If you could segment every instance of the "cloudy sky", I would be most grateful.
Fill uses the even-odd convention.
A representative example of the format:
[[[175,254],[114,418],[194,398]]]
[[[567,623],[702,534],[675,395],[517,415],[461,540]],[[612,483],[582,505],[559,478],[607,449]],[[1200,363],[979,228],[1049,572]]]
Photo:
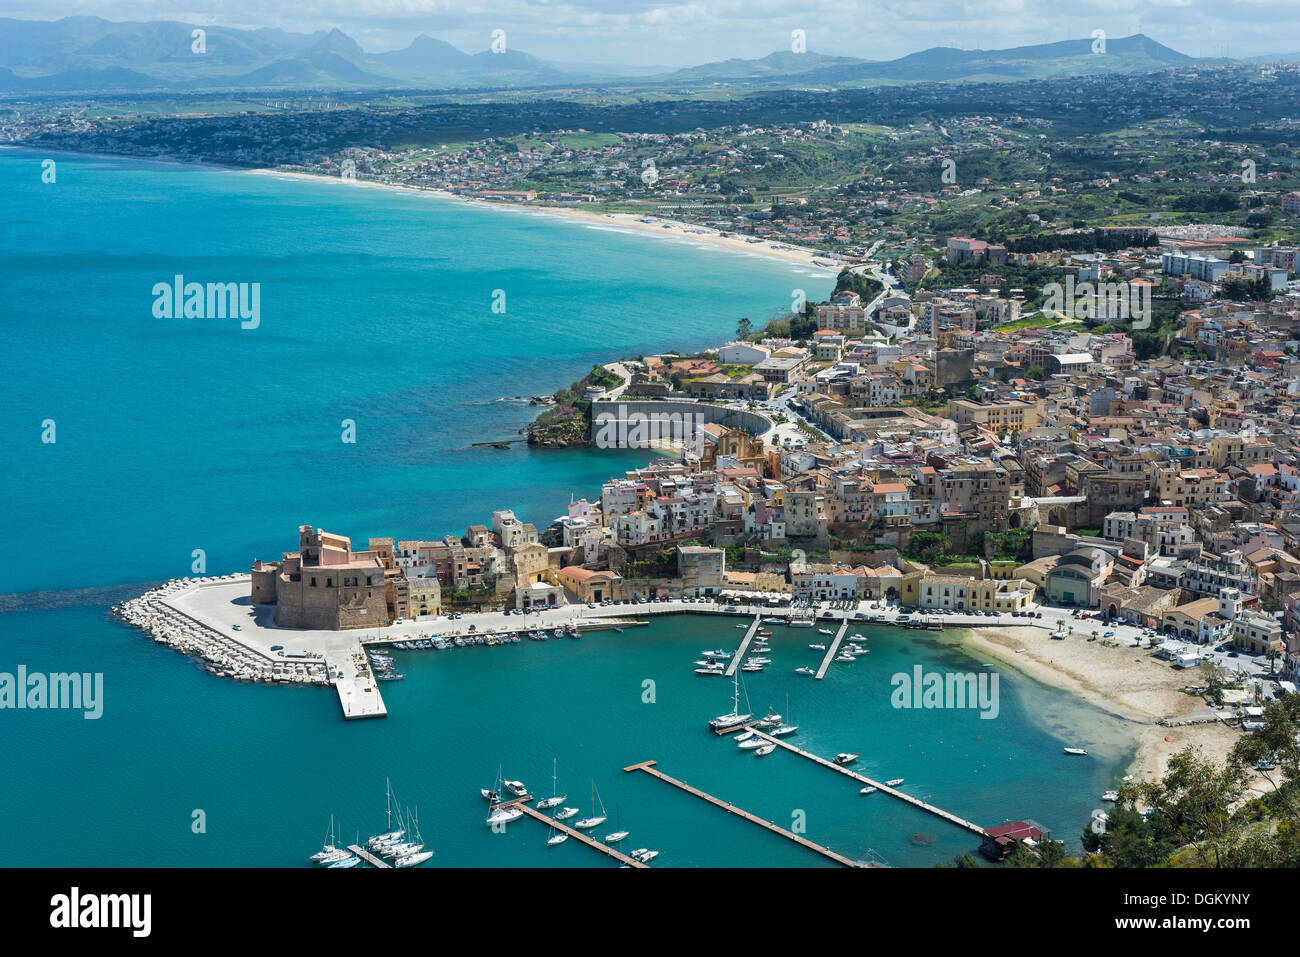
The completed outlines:
[[[984,3],[958,0],[301,0],[280,4],[251,0],[151,0],[0,0],[0,16],[45,20],[87,14],[113,20],[171,20],[238,27],[276,27],[303,33],[337,26],[373,53],[404,46],[421,31],[473,52],[488,48],[493,29],[504,29],[510,47],[560,62],[682,66],[732,57],[755,57],[790,47],[791,30],[804,30],[810,51],[884,60],[935,45],[990,49],[1088,36],[1097,28],[1116,38],[1140,31],[1185,53],[1203,56],[1290,53],[1300,47],[1300,4],[1287,0],[996,0]]]

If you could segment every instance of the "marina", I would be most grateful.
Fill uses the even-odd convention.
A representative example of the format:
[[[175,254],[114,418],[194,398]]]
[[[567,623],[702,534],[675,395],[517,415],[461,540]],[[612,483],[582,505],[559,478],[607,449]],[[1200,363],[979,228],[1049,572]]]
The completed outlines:
[[[526,815],[547,825],[622,863],[627,866],[635,868],[646,868],[648,865],[627,855],[579,830],[570,827],[562,822],[547,816],[529,805],[532,797],[524,797],[503,803],[499,807],[515,807]]]
[[[372,867],[384,869],[391,869],[393,865],[379,857],[378,857],[359,845],[349,845],[346,849]]]
[[[840,647],[848,628],[849,621],[846,615],[825,654],[815,676],[818,681],[823,679],[831,663],[838,656]]]
[[[761,625],[761,621],[756,612],[754,623],[748,628],[737,650],[730,660],[725,672],[726,677],[731,677],[739,666],[748,650],[751,643]]]
[[[760,826],[845,867],[878,866],[873,864],[864,864],[853,860],[807,839],[719,798],[695,788],[660,771],[654,766],[656,762],[651,760],[623,768],[625,772],[640,771],[704,800],[735,815]]]
[[[845,775],[867,786],[886,793],[965,829],[981,835],[985,835],[985,828],[945,810],[896,789],[892,784],[901,784],[901,778],[889,783],[876,781],[848,768],[848,760],[841,763],[834,760],[829,760],[805,750],[796,745],[765,733],[755,727],[747,726],[758,736],[793,753]]]

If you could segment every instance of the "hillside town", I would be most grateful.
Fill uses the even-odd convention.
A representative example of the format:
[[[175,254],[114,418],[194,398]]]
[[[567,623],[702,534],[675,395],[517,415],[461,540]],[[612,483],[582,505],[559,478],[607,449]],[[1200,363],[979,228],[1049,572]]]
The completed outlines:
[[[971,288],[922,289],[918,279],[943,263],[907,263],[872,303],[847,290],[807,309],[818,327],[803,338],[755,333],[696,356],[670,354],[621,360],[619,387],[587,389],[595,422],[613,411],[641,422],[693,422],[678,442],[657,442],[658,458],[606,482],[593,499],[575,496],[566,513],[542,528],[503,508],[461,534],[426,540],[372,539],[355,551],[349,538],[302,526],[297,550],[252,566],[252,600],[276,606],[277,625],[321,629],[366,628],[476,610],[534,611],[562,606],[761,597],[785,603],[868,602],[924,612],[1018,617],[1048,606],[1140,628],[1178,666],[1195,666],[1210,649],[1255,660],[1288,685],[1300,676],[1300,460],[1292,396],[1300,392],[1300,293],[1295,288],[1295,247],[1258,247],[1204,228],[1160,238],[1158,247],[1044,257],[1087,303],[1075,314],[1020,310],[1018,299]],[[1116,328],[1097,289],[1115,273],[1179,298],[1158,354],[1139,356],[1134,334]],[[948,241],[946,259],[1004,268],[1005,254],[959,236]],[[1258,302],[1224,298],[1225,283],[1255,276],[1277,294]]]

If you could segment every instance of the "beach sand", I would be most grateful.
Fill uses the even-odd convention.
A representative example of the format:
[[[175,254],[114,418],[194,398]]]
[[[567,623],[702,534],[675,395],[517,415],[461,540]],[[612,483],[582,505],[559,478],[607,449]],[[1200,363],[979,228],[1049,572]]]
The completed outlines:
[[[742,238],[720,236],[716,230],[645,214],[607,213],[570,207],[526,205],[466,197],[444,190],[363,180],[346,181],[339,177],[268,168],[242,171],[253,173],[335,184],[349,188],[361,187],[394,190],[455,200],[497,210],[557,217],[613,229],[625,229],[645,234],[758,256],[806,267],[832,276],[839,272],[839,265],[820,266],[814,261],[831,262],[832,253],[768,240],[751,243]],[[642,219],[654,219],[647,223]]]
[[[1205,707],[1204,699],[1183,693],[1181,689],[1196,682],[1198,672],[1174,669],[1170,663],[1155,657],[1149,650],[1129,647],[1112,647],[1075,635],[1063,640],[1050,639],[1048,628],[1038,626],[965,629],[963,643],[1045,684],[1065,690],[1108,712],[1132,722],[1138,732],[1139,748],[1130,771],[1138,781],[1156,781],[1166,773],[1170,757],[1189,746],[1199,747],[1205,757],[1222,764],[1241,732],[1218,722],[1172,727],[1159,724],[1163,719],[1176,719]]]

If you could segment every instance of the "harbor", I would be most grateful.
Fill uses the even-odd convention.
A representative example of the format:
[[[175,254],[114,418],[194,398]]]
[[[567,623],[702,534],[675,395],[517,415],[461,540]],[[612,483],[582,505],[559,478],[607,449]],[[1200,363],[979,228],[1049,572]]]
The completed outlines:
[[[642,772],[682,790],[730,813],[779,835],[802,847],[821,855],[845,867],[867,866],[835,852],[732,804],[680,781],[660,771],[654,766],[656,762],[651,760],[623,768],[625,772]]]

